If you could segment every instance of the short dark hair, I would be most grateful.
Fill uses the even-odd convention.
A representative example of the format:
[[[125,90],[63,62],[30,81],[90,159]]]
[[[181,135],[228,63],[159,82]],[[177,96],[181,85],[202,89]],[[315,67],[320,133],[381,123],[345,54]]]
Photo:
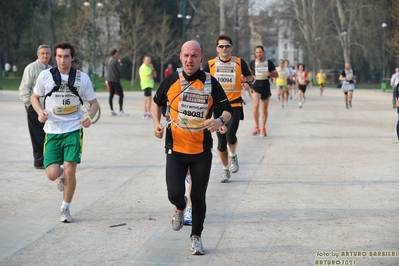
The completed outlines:
[[[61,50],[70,49],[70,54],[73,59],[75,56],[76,51],[74,45],[68,42],[61,42],[56,44],[55,44],[53,48],[54,56],[56,56],[57,50],[58,49],[63,49]]]
[[[113,56],[118,52],[116,48],[111,48],[110,51],[110,55]]]
[[[301,63],[298,64],[298,69],[300,65],[301,66],[302,65],[303,66],[303,70],[305,70],[305,65]]]
[[[216,46],[220,45],[219,44],[218,42],[221,40],[225,40],[229,41],[229,42],[233,47],[233,43],[232,40],[229,36],[225,35],[220,35],[216,40]]]
[[[255,47],[255,51],[258,47],[259,48],[264,52],[264,47],[260,45],[259,45]]]
[[[73,60],[73,64],[74,63],[79,65],[80,63],[80,62],[79,58],[75,57]]]

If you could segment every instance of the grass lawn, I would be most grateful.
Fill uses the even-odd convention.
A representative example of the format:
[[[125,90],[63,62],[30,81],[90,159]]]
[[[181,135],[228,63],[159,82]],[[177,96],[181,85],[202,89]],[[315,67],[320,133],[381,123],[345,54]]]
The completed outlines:
[[[6,79],[0,79],[0,89],[9,90],[18,90],[20,85],[21,77],[10,77]],[[134,81],[133,88],[131,88],[131,80],[122,79],[121,82],[124,91],[141,91],[141,87],[139,81]],[[361,84],[356,84],[356,88],[363,89],[372,89],[374,90],[381,89],[381,84],[373,83],[359,83]],[[103,92],[107,91],[105,84],[105,78],[98,78],[97,81],[98,87],[96,91],[99,92]],[[326,84],[326,87],[336,87],[336,85],[330,84]],[[159,83],[155,83],[154,90],[158,89]],[[387,86],[386,91],[391,91],[391,88],[388,83]],[[312,86],[317,86],[316,84]]]
[[[21,77],[10,77],[6,79],[0,79],[0,89],[7,90],[18,90],[20,85],[21,79]],[[133,88],[131,88],[131,82],[130,80],[122,79],[121,82],[122,88],[123,86],[124,91],[141,91],[141,87],[139,81],[134,81]],[[97,81],[98,87],[96,91],[99,92],[106,92],[107,90],[105,84],[105,78],[98,78]],[[159,84],[160,83],[156,83],[154,87],[154,90],[158,88]]]
[[[358,83],[355,85],[355,89],[367,89],[378,90],[382,90],[381,88],[381,84],[379,83]],[[324,85],[326,86],[324,87],[330,88],[334,88],[341,89],[336,87],[338,86],[335,84],[328,83]],[[386,91],[392,91],[392,89],[389,84],[386,84]],[[318,85],[316,84],[311,85],[314,87],[318,87]]]

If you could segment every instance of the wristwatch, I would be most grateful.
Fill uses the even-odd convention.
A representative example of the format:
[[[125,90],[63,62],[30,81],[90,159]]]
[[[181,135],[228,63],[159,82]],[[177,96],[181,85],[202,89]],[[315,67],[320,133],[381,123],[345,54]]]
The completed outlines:
[[[224,117],[220,116],[219,118],[221,121],[223,126],[224,124],[225,126],[226,121]]]

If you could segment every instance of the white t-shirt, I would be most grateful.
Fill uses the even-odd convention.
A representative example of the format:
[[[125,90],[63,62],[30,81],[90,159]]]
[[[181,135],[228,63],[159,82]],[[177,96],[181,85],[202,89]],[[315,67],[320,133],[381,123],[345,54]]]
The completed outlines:
[[[81,105],[78,97],[74,95],[68,89],[57,92],[53,92],[51,96],[47,97],[45,101],[45,108],[49,115],[44,127],[44,132],[52,134],[59,134],[71,132],[82,128],[80,121],[83,117],[81,110]],[[51,92],[55,85],[50,69],[48,69],[41,72],[38,77],[34,88],[33,89],[34,93],[40,96],[44,97],[47,93]],[[78,88],[78,93],[83,101],[90,101],[97,98],[93,89],[91,81],[87,74],[81,72],[80,84]],[[56,114],[59,109],[63,106],[68,110],[69,105],[76,106],[75,111],[71,112],[72,113],[65,112],[65,114]],[[61,74],[61,84],[68,84],[68,75]],[[77,85],[77,79],[75,79],[75,85]]]
[[[392,87],[396,87],[399,83],[399,72],[398,74],[397,72],[393,74],[391,78],[390,84]]]

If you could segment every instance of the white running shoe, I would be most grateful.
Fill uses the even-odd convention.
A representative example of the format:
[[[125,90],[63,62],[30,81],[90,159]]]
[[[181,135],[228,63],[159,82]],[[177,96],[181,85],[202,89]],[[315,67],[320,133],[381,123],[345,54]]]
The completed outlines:
[[[69,208],[67,209],[64,208],[60,210],[60,221],[65,223],[69,223],[73,222],[73,218],[71,217]]]
[[[126,117],[130,115],[122,110],[119,112],[119,116],[121,116]]]
[[[200,236],[192,236],[190,239],[190,251],[192,255],[204,255],[205,253],[202,243],[201,238]]]
[[[185,209],[182,211],[178,211],[175,206],[174,208],[171,215],[171,223],[173,230],[177,231],[181,229],[183,227],[184,223],[184,217]],[[188,201],[186,196],[184,196],[185,201],[187,207],[187,201]]]
[[[190,184],[191,182],[191,176],[189,173],[186,177],[186,179],[185,179],[187,184]]]
[[[118,116],[118,114],[113,110],[111,110],[111,116]]]
[[[234,173],[238,172],[239,168],[237,155],[233,156],[229,156],[230,167],[230,171],[233,173]]]
[[[222,173],[221,177],[219,181],[222,183],[224,183],[228,182],[229,179],[231,175],[230,172],[230,170],[226,169],[224,169]]]
[[[187,206],[184,214],[184,224],[187,225],[192,225],[192,207],[188,206],[188,208]]]

